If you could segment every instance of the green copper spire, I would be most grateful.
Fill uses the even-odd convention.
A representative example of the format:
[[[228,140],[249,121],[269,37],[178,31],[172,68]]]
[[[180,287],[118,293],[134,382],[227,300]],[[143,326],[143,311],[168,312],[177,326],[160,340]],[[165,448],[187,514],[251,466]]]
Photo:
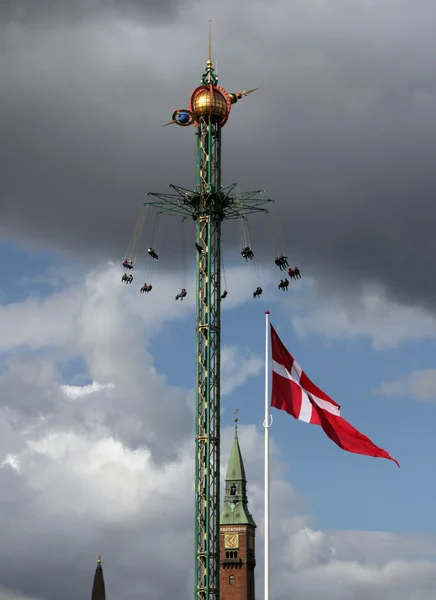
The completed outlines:
[[[234,429],[234,437],[233,441],[227,469],[226,478],[226,482],[231,482],[246,481],[246,477],[245,470],[241,453],[239,444],[237,431],[238,427],[238,419],[237,414],[240,409],[236,409],[235,414],[236,415],[234,419],[235,424]]]
[[[100,554],[98,557],[94,580],[93,584],[91,600],[106,600],[105,585],[103,575],[103,571],[101,563],[101,559]]]
[[[244,465],[238,439],[237,426],[238,421],[237,414],[239,409],[237,409],[235,419],[235,430],[233,442],[227,469],[225,484],[225,489],[224,506],[221,512],[220,519],[220,525],[243,525],[248,524],[257,527],[248,509],[247,488],[247,483]]]

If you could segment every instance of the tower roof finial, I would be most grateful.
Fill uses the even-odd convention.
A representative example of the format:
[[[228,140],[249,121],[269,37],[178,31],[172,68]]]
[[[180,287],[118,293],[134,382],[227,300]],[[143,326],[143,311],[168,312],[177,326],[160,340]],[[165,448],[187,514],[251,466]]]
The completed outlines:
[[[238,416],[239,408],[236,408],[235,411],[234,423],[235,431],[235,436],[237,436],[238,422]]]
[[[208,68],[212,67],[212,21],[213,20],[209,19],[209,31],[208,50],[208,57],[207,66]]]
[[[98,564],[101,564],[101,556],[102,555],[98,554],[97,561]]]
[[[212,21],[213,20],[209,19],[209,24],[208,47],[208,57],[207,64],[205,72],[202,77],[201,82],[202,85],[214,86],[218,84],[218,78],[214,72],[212,60]]]

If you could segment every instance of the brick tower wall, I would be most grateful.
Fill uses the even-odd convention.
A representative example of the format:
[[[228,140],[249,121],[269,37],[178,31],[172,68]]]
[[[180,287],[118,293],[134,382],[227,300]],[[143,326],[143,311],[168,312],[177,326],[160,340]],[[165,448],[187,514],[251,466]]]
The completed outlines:
[[[233,526],[225,525],[220,527],[220,600],[255,600],[254,576],[255,558],[254,545],[252,550],[248,548],[248,537],[252,536],[254,542],[254,528],[248,525]],[[226,550],[224,546],[224,537],[226,533],[239,533],[239,548],[234,550]]]

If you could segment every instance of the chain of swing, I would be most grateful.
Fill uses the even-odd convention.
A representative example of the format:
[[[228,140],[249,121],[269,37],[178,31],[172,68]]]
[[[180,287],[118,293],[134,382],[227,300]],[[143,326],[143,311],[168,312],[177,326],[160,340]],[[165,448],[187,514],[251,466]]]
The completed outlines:
[[[298,267],[290,267],[285,252],[286,244],[279,228],[280,219],[274,216],[272,211],[267,211],[267,216],[272,243],[275,256],[274,262],[285,276],[280,281],[277,288],[281,291],[287,291],[291,281],[301,279],[301,274]],[[260,268],[256,260],[252,245],[250,228],[240,196],[238,191],[236,201],[239,217],[241,255],[247,263],[251,263],[255,279],[256,287],[253,293],[253,298],[259,298],[263,292]],[[130,285],[133,280],[132,272],[136,263],[145,224],[146,226],[149,205],[144,205],[137,220],[133,233],[122,264],[126,271],[122,277],[122,281]],[[151,236],[151,246],[146,250],[152,260],[148,265],[146,271],[147,280],[139,291],[147,294],[153,290],[152,282],[155,265],[159,260],[159,253],[163,237],[162,212],[158,212],[154,214]],[[181,291],[176,295],[175,300],[183,300],[187,295],[187,267],[186,224],[182,219],[180,232],[182,265],[180,271],[180,281]],[[222,276],[221,287],[223,291],[220,297],[222,301],[228,294],[228,289],[223,256],[221,251],[221,270]],[[198,254],[202,255],[205,249],[195,241],[194,245]]]

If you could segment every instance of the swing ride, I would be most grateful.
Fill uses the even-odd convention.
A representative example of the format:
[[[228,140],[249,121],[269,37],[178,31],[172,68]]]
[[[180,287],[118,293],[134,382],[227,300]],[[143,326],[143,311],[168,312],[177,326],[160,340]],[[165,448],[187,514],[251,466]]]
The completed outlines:
[[[221,249],[221,223],[226,220],[240,221],[242,235],[240,252],[243,259],[254,266],[260,278],[251,240],[247,216],[253,214],[267,215],[272,226],[271,213],[264,207],[274,201],[264,197],[262,190],[240,192],[236,183],[223,187],[221,179],[221,141],[222,129],[228,120],[232,106],[259,88],[232,94],[220,86],[211,61],[211,32],[209,28],[209,58],[199,86],[191,94],[187,109],[175,110],[169,123],[163,126],[175,124],[182,127],[195,126],[197,139],[197,168],[196,187],[192,190],[170,184],[171,193],[148,193],[152,199],[144,203],[123,262],[125,271],[121,281],[131,284],[145,224],[150,210],[154,212],[153,230],[148,251],[150,259],[149,265],[155,268],[159,265],[162,234],[162,216],[167,215],[177,216],[183,223],[190,222],[195,224],[196,236],[192,251],[196,258],[196,360],[195,405],[196,422],[195,445],[195,600],[219,600],[220,539],[219,534],[220,484],[220,391],[221,303],[228,295]],[[287,291],[290,280],[294,281],[302,277],[299,270],[290,266],[284,249],[276,234],[274,243],[275,263],[284,276],[279,285],[279,291]],[[151,278],[139,290],[145,295],[152,291]],[[187,288],[182,286],[181,291],[175,296],[175,300],[183,300],[187,295]],[[260,281],[252,297],[259,299],[263,291]],[[221,278],[223,274],[224,290],[221,292]]]
[[[165,201],[171,200],[177,202],[181,196],[174,198],[175,194],[161,194],[149,193],[154,196],[162,197],[162,202],[147,202],[143,205],[122,265],[126,271],[123,275],[121,281],[127,284],[131,284],[134,277],[132,273],[137,261],[140,248],[140,243],[146,223],[151,220],[147,218],[150,208],[158,209],[155,213],[152,222],[151,245],[147,250],[149,257],[159,263],[160,249],[163,236],[162,216],[168,214],[176,215],[180,214],[171,207],[165,207]],[[300,270],[296,267],[289,267],[288,257],[284,255],[283,245],[280,239],[276,226],[273,221],[271,212],[263,208],[257,208],[258,204],[253,206],[258,210],[251,210],[247,212],[263,212],[270,220],[273,238],[273,244],[276,257],[273,262],[279,267],[281,272],[286,272],[285,278],[280,280],[278,287],[278,291],[288,291],[290,283],[294,282],[301,278]],[[263,291],[260,279],[260,274],[253,249],[246,216],[246,209],[240,200],[240,195],[235,195],[234,199],[239,205],[239,214],[230,217],[224,214],[223,220],[230,218],[239,220],[241,228],[241,249],[240,253],[245,262],[253,265],[256,272],[256,278],[259,284],[253,294],[253,298],[259,298]],[[154,272],[153,266],[149,266],[147,270],[147,280],[140,289],[140,293],[149,293],[153,288],[151,283]],[[182,285],[186,285],[186,241],[182,231],[183,241],[181,253],[184,266],[183,272]],[[221,271],[223,276],[224,290],[219,299],[224,300],[228,294],[223,257],[221,251]],[[194,247],[197,253],[201,256],[205,249],[196,241]],[[186,288],[182,287],[181,293],[177,295],[175,299],[182,299],[187,296]],[[182,218],[182,225],[188,218],[185,214]],[[191,212],[190,217],[194,222],[196,217]],[[274,201],[267,199],[261,199],[265,203]],[[249,194],[262,194],[261,190]]]

